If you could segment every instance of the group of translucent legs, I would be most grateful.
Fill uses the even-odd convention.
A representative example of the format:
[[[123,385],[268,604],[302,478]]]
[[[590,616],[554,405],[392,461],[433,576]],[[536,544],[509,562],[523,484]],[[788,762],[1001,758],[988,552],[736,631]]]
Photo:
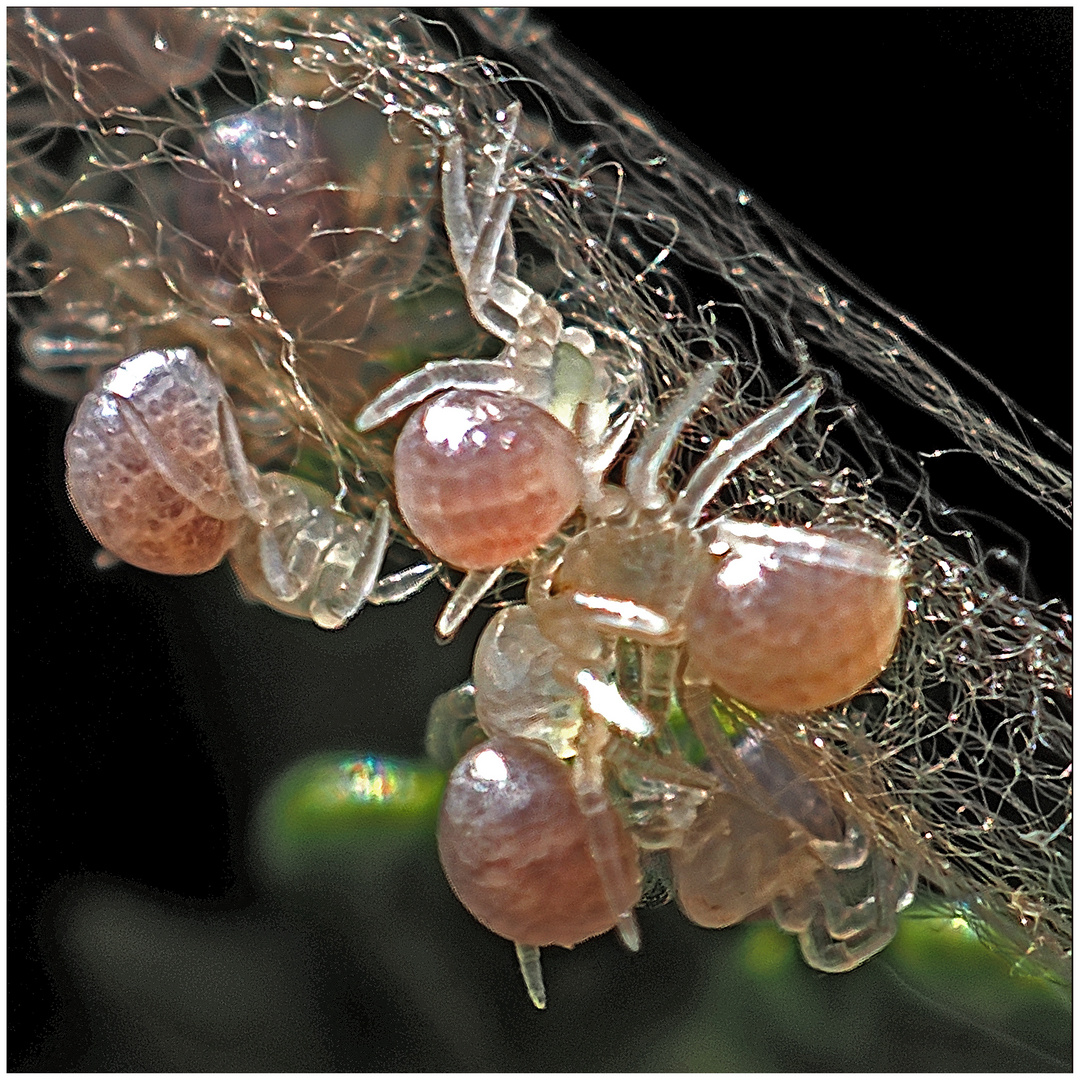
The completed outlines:
[[[801,756],[782,734],[804,716],[846,702],[873,683],[896,651],[905,609],[906,562],[882,538],[855,524],[760,523],[727,516],[719,499],[726,480],[812,414],[825,383],[811,374],[739,431],[715,439],[677,491],[671,488],[672,458],[689,424],[714,401],[724,361],[707,362],[664,394],[654,416],[633,400],[589,331],[565,324],[555,305],[519,279],[512,230],[516,106],[497,119],[500,142],[477,154],[455,133],[440,139],[442,225],[472,318],[504,346],[492,359],[436,359],[389,384],[354,419],[361,434],[399,423],[392,472],[396,512],[429,559],[405,571],[381,576],[395,518],[388,501],[365,518],[345,512],[330,494],[301,479],[254,468],[214,358],[183,342],[134,355],[109,371],[78,408],[66,445],[70,498],[97,541],[117,558],[151,571],[183,575],[209,570],[228,554],[249,595],[329,629],[340,628],[366,604],[403,600],[446,567],[464,573],[439,618],[437,633],[449,639],[510,568],[526,575],[524,602],[498,608],[479,641],[470,682],[436,701],[428,740],[458,747],[438,823],[440,856],[453,892],[481,923],[514,943],[530,997],[544,1005],[539,948],[573,945],[614,928],[632,950],[640,944],[635,909],[645,897],[673,897],[694,923],[716,928],[766,916],[797,937],[807,962],[825,972],[847,971],[886,946],[913,894],[917,871],[884,853],[853,809],[813,776],[813,747]]]

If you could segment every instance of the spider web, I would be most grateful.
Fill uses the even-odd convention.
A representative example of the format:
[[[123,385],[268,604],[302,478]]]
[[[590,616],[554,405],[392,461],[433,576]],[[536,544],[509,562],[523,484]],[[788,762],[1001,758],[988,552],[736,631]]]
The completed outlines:
[[[9,83],[9,199],[18,227],[9,261],[31,380],[75,401],[106,366],[145,348],[185,341],[207,353],[234,395],[255,462],[319,477],[352,512],[364,513],[392,488],[386,445],[350,426],[356,411],[400,371],[432,357],[493,353],[468,323],[435,208],[436,140],[460,131],[476,162],[495,140],[498,112],[517,98],[525,105],[511,179],[519,193],[512,223],[522,277],[559,307],[567,324],[585,325],[629,385],[647,424],[705,358],[730,361],[715,404],[685,437],[674,479],[689,472],[712,440],[741,426],[813,365],[855,372],[881,387],[889,399],[937,422],[938,452],[975,454],[1032,503],[1064,523],[1072,520],[1068,445],[957,356],[845,275],[736,184],[665,138],[587,75],[529,15],[465,11],[459,29],[483,43],[484,57],[466,56],[448,26],[416,16],[358,12],[227,9],[192,15],[228,44],[209,76],[141,107],[122,104],[97,117],[71,89],[94,93],[91,65],[72,39],[19,15],[16,28],[50,64],[18,59]],[[1024,598],[1024,575],[1007,585],[1008,560],[958,511],[932,492],[923,459],[902,450],[834,383],[821,408],[731,480],[714,512],[771,522],[843,522],[869,527],[895,544],[911,562],[907,618],[897,658],[870,694],[774,734],[821,787],[850,803],[877,844],[916,865],[939,898],[1013,953],[1065,979],[1071,950],[1071,619],[1062,601]],[[267,296],[255,262],[236,268],[228,295],[189,271],[193,244],[169,206],[176,171],[200,162],[194,137],[209,121],[267,100],[331,116],[364,103],[381,121],[398,169],[373,175],[383,210],[356,218],[317,281],[332,296],[318,325],[292,324]],[[358,309],[368,315],[345,326],[338,317]],[[365,182],[355,181],[354,203],[365,205]],[[454,333],[444,332],[448,308],[457,311]],[[397,521],[403,550],[412,539]]]

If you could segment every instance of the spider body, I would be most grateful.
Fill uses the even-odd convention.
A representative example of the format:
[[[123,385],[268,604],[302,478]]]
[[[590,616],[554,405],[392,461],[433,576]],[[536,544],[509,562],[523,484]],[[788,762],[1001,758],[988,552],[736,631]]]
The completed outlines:
[[[659,648],[681,646],[686,636],[684,612],[693,582],[708,567],[708,551],[698,534],[673,524],[655,511],[628,511],[589,524],[567,542],[561,553],[541,564],[531,578],[529,600],[543,634],[559,645],[563,658],[571,661],[563,676],[573,679],[576,668],[608,662],[615,637],[625,637]]]
[[[508,223],[516,195],[500,186],[521,108],[508,108],[493,155],[468,180],[463,141],[456,135],[445,144],[442,186],[443,214],[451,251],[473,318],[505,345],[494,360],[455,359],[432,362],[395,382],[368,404],[355,421],[360,432],[371,430],[404,411],[436,397],[406,429],[395,455],[395,480],[403,516],[415,519],[417,535],[435,557],[468,572],[441,616],[437,629],[444,638],[452,636],[508,563],[523,560],[550,538],[574,510],[598,491],[600,480],[629,434],[635,414],[627,408],[627,386],[614,379],[590,334],[582,328],[564,327],[559,312],[516,276],[517,265]],[[514,440],[536,448],[522,454],[483,452],[487,461],[462,475],[462,463],[469,457],[458,452],[431,454],[432,442],[420,434],[433,417],[450,408],[460,413],[499,412],[513,417]],[[478,510],[489,532],[456,522],[447,518],[474,516]],[[451,511],[444,502],[433,515],[432,499],[445,489],[455,500]],[[541,486],[552,494],[542,512],[537,499]],[[502,427],[495,443],[509,436],[510,428]],[[550,420],[561,421],[565,435],[552,427]]]
[[[98,390],[85,395],[66,439],[67,484],[71,500],[86,526],[103,547],[127,563],[155,572],[174,575],[198,574],[214,568],[228,552],[248,595],[330,629],[343,625],[376,590],[376,580],[389,539],[389,508],[382,503],[368,522],[332,508],[329,495],[279,474],[259,475],[247,460],[227,392],[213,368],[187,347],[137,353],[106,373]]]

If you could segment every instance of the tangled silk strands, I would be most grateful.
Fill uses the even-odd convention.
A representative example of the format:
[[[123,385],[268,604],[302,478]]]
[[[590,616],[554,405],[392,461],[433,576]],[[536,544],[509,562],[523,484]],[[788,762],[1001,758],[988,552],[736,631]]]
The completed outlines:
[[[457,132],[475,157],[497,141],[494,119],[516,99],[524,106],[512,168],[517,197],[511,222],[524,277],[571,324],[585,327],[625,375],[645,423],[653,421],[704,359],[727,358],[717,409],[684,431],[675,466],[676,481],[690,474],[709,442],[737,430],[776,399],[807,362],[869,376],[897,401],[939,421],[941,452],[968,452],[988,461],[1004,480],[1061,522],[1070,519],[1071,484],[1065,443],[971,368],[823,259],[749,194],[660,135],[578,67],[529,16],[463,12],[459,31],[480,43],[484,58],[466,54],[447,25],[412,14],[220,8],[171,27],[178,65],[119,79],[125,56],[101,58],[84,36],[18,14],[10,34],[17,70],[9,103],[9,194],[15,222],[13,312],[22,325],[29,377],[46,390],[77,401],[104,369],[143,349],[190,345],[207,354],[232,396],[252,462],[317,482],[335,494],[334,509],[362,518],[393,492],[387,444],[351,425],[356,413],[396,376],[432,358],[491,355],[466,312],[439,221],[437,143]],[[770,732],[821,790],[851,805],[879,848],[915,866],[940,897],[1013,954],[1064,980],[1071,950],[1071,631],[1062,601],[1034,602],[996,579],[999,558],[965,519],[931,493],[923,461],[902,451],[836,386],[812,422],[789,431],[725,487],[724,504],[743,518],[768,523],[843,519],[888,539],[912,567],[907,618],[895,661],[870,692],[841,707],[804,717],[793,732]],[[243,110],[274,134],[267,146],[316,138],[342,170],[301,172],[285,193],[247,181],[231,204],[214,189],[226,169],[204,137],[208,124]],[[397,519],[396,538],[406,550],[413,539]],[[306,206],[326,225],[312,235]]]

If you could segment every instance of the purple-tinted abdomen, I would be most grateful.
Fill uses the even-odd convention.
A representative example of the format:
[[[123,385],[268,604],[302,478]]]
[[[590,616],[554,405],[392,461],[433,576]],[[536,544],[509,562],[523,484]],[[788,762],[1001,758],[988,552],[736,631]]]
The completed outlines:
[[[604,812],[613,816],[612,832],[620,838],[621,848],[617,855],[623,870],[617,911],[613,911],[590,852],[586,822],[575,796],[570,768],[543,743],[503,735],[473,748],[452,771],[441,810],[438,839],[441,862],[452,889],[471,914],[492,931],[520,944],[542,946],[557,944],[568,947],[613,928],[622,912],[630,910],[639,899],[639,874],[635,844],[610,806]]]

